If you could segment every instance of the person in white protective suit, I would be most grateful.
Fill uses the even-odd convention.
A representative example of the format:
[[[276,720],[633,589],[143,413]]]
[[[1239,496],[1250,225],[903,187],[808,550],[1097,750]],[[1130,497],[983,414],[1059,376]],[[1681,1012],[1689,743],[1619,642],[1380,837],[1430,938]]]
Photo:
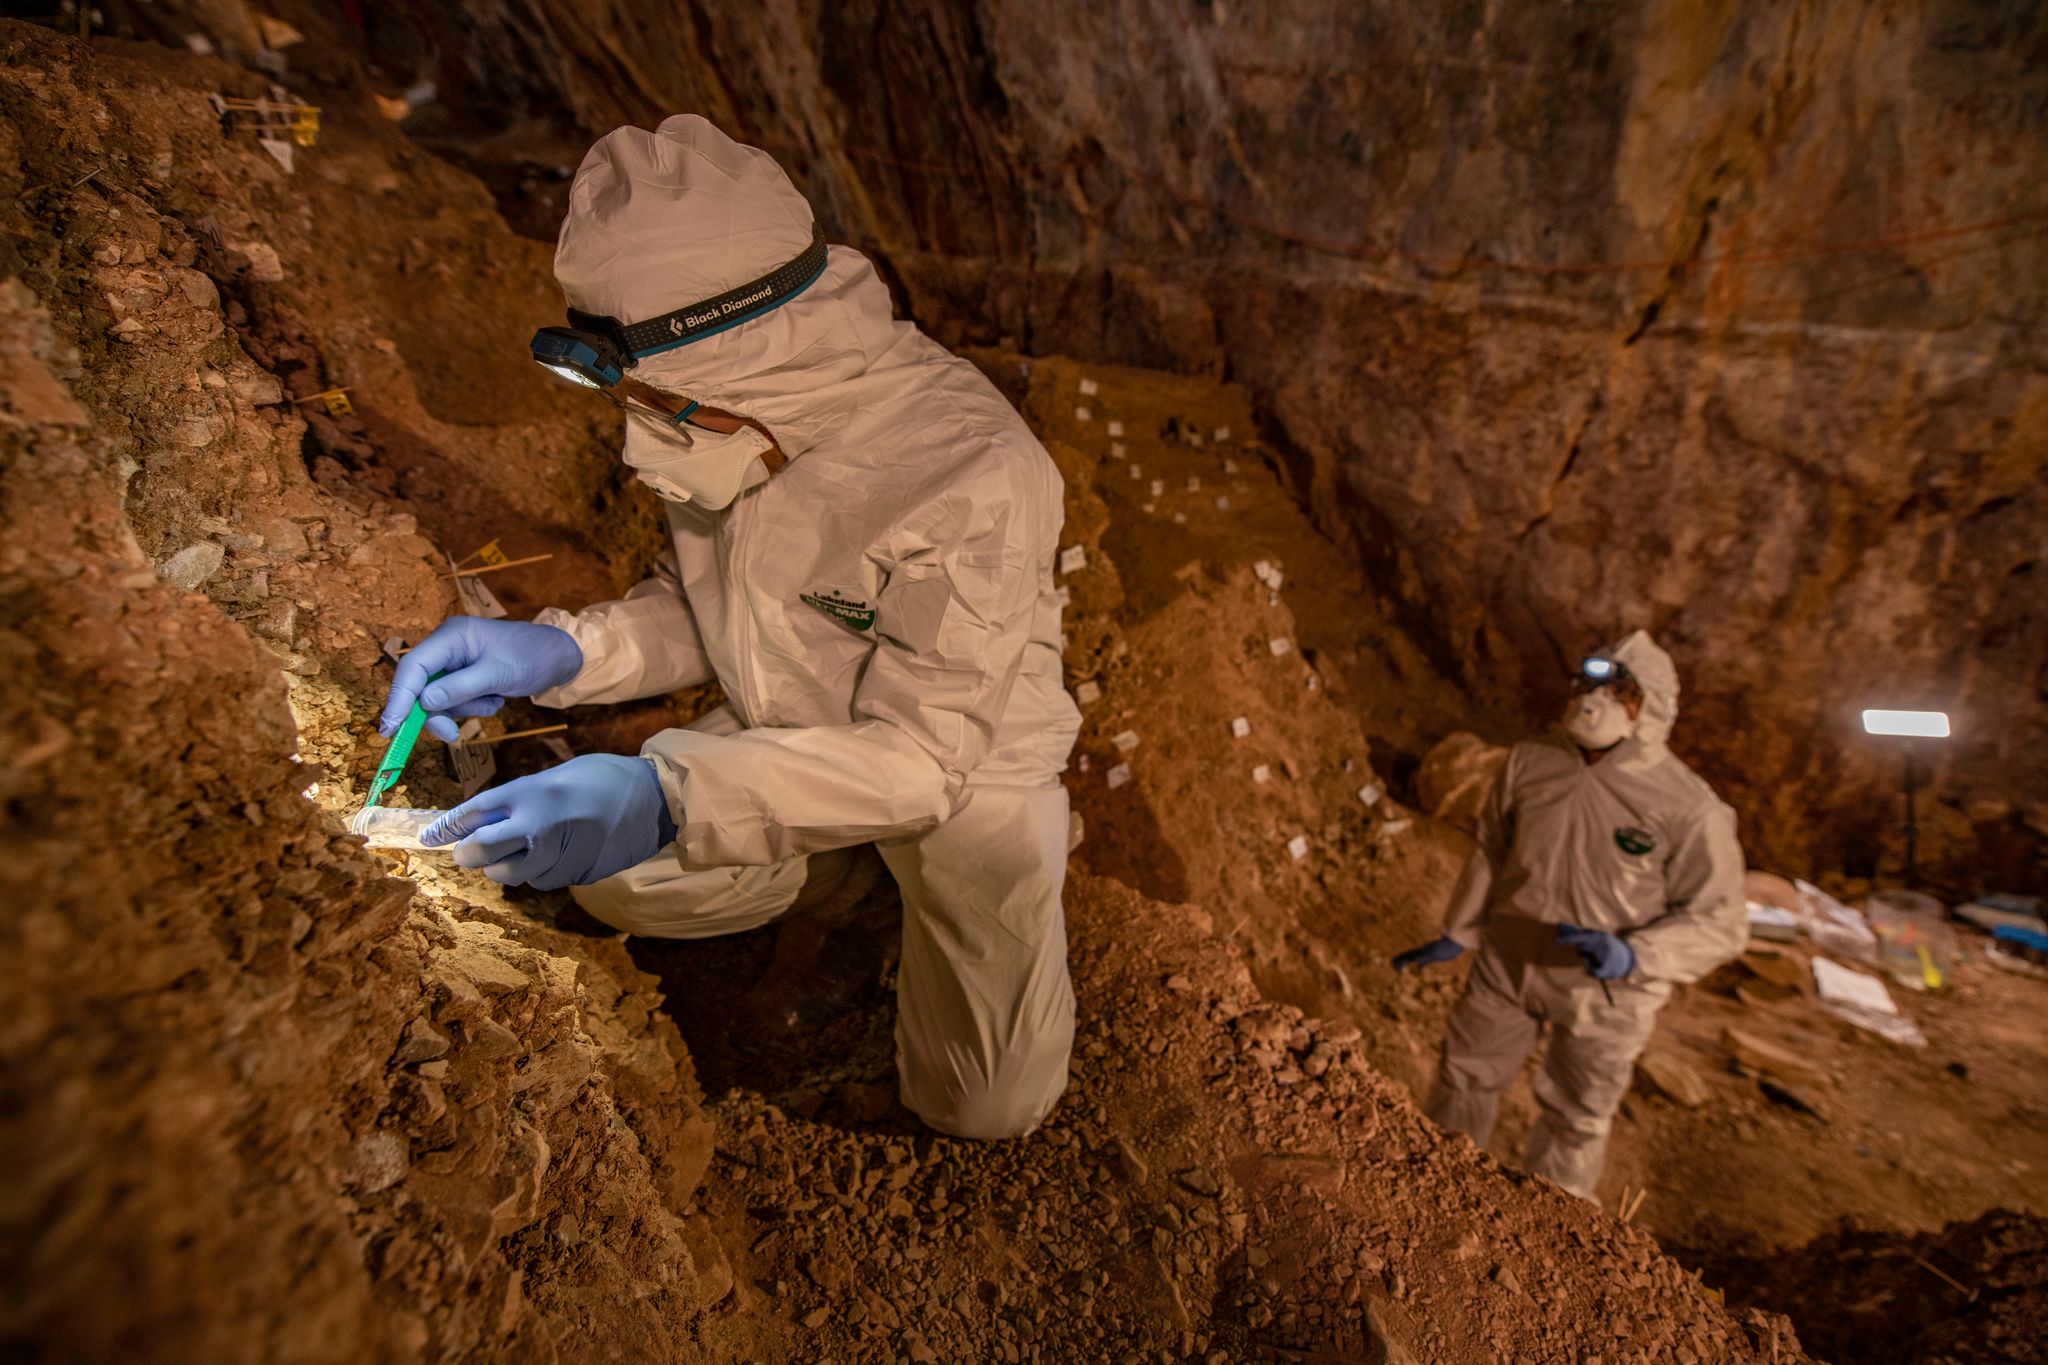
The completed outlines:
[[[389,730],[418,697],[437,735],[517,694],[554,707],[642,698],[717,679],[728,701],[692,726],[656,733],[637,759],[592,754],[479,794],[424,833],[501,882],[564,886],[597,918],[630,933],[683,939],[728,934],[772,922],[837,871],[848,848],[872,842],[900,886],[905,907],[896,1035],[901,1100],[935,1130],[974,1139],[1020,1136],[1040,1124],[1065,1087],[1074,1016],[1061,900],[1070,826],[1061,775],[1080,723],[1063,683],[1052,569],[1063,513],[1060,475],[1018,415],[979,372],[894,316],[885,288],[863,255],[822,241],[808,204],[770,157],[691,115],[609,133],[588,152],[574,179],[555,262],[572,323],[535,336],[534,356],[559,374],[604,390],[627,414],[623,461],[661,497],[674,539],[674,568],[616,601],[521,622],[452,618],[403,660],[381,723]]]
[[[1450,1017],[1428,1113],[1437,1123],[1487,1143],[1501,1096],[1548,1024],[1551,1038],[1534,1088],[1540,1114],[1528,1138],[1524,1164],[1572,1193],[1592,1199],[1612,1122],[1659,1011],[1677,984],[1694,981],[1742,952],[1748,932],[1742,889],[1744,866],[1731,809],[1666,746],[1677,713],[1678,679],[1672,660],[1639,630],[1582,665],[1561,731],[1515,744],[1481,814],[1475,847],[1452,894],[1441,939],[1399,955],[1394,965],[1404,971],[1479,950],[1462,997]]]

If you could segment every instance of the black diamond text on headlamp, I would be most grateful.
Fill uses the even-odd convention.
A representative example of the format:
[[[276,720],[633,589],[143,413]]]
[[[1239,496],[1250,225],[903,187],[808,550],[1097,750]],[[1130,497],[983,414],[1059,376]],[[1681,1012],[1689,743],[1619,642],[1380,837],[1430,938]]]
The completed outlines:
[[[685,345],[746,322],[794,298],[824,273],[828,249],[821,230],[814,225],[812,242],[799,256],[768,274],[715,297],[631,325],[621,324],[613,317],[568,310],[570,328],[543,330],[582,333],[587,337],[605,340],[615,347],[622,367],[629,368],[640,359]],[[536,359],[540,359],[539,336],[535,337]]]

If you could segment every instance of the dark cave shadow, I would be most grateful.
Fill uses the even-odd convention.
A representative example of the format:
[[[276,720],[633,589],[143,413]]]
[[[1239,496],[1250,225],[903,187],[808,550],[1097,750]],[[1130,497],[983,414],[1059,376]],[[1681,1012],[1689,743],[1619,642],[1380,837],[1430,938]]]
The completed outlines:
[[[758,1095],[801,1117],[848,1130],[920,1132],[922,1127],[896,1101],[894,974],[901,943],[901,897],[885,872],[870,891],[849,906],[798,910],[758,929],[712,938],[684,940],[633,936],[625,944],[635,965],[656,978],[664,1009],[682,1036],[707,1100],[740,1090]],[[566,932],[608,937],[616,932],[569,902],[559,913],[555,926]]]

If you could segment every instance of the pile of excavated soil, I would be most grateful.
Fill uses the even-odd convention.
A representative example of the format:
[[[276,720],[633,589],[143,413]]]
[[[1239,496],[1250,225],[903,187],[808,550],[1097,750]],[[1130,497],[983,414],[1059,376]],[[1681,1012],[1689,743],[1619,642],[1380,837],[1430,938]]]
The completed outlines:
[[[245,72],[180,54],[100,50],[12,24],[0,29],[0,165],[13,258],[0,323],[4,425],[0,767],[10,814],[0,1110],[14,1175],[4,1340],[49,1359],[935,1359],[1802,1360],[1782,1318],[1728,1312],[1646,1235],[1435,1132],[1372,1062],[1381,1030],[1306,1013],[1261,983],[1355,994],[1338,964],[1298,969],[1361,885],[1418,927],[1444,860],[1409,847],[1412,816],[1357,791],[1395,771],[1439,699],[1395,637],[1340,623],[1341,560],[1304,530],[1253,443],[1170,422],[1173,394],[1090,414],[1124,421],[1139,479],[1039,408],[1078,390],[1072,367],[1033,367],[1033,412],[1070,481],[1071,680],[1099,688],[1073,784],[1086,827],[1068,906],[1081,1023],[1072,1092],[1038,1135],[995,1146],[932,1138],[889,1109],[887,970],[799,1055],[703,1095],[682,1037],[704,1029],[677,957],[595,931],[558,895],[515,894],[423,857],[399,880],[339,828],[371,768],[386,637],[414,637],[456,603],[445,565],[488,539],[554,559],[494,577],[514,609],[607,596],[637,574],[653,544],[646,502],[617,477],[602,409],[542,385],[509,337],[554,310],[542,250],[511,237],[481,189],[342,101],[292,173],[212,118],[205,93],[261,89]],[[626,747],[689,705],[665,700],[606,719],[571,713],[572,748]],[[399,799],[446,805],[458,792],[428,744]],[[353,416],[294,401],[347,384]]]

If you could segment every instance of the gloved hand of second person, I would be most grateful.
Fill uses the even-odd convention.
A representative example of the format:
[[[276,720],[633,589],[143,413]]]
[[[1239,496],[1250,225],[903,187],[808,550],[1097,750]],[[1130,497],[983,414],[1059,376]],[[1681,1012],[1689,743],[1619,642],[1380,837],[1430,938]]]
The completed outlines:
[[[1557,933],[1557,941],[1577,950],[1584,961],[1587,969],[1595,978],[1604,981],[1618,980],[1628,975],[1636,965],[1634,952],[1623,939],[1609,932],[1569,925],[1559,925]]]
[[[1407,971],[1455,959],[1464,952],[1464,948],[1451,938],[1444,937],[1404,952],[1391,959],[1395,971]]]
[[[482,869],[495,882],[549,889],[592,883],[648,859],[677,834],[653,762],[644,758],[592,753],[480,793],[437,819],[420,834],[422,844],[438,848],[460,839],[452,854],[457,865]]]
[[[399,659],[392,685],[378,723],[380,734],[394,734],[417,699],[428,713],[426,728],[437,737],[453,743],[460,719],[494,714],[509,697],[526,697],[573,680],[582,669],[583,653],[573,637],[554,626],[468,616],[450,617]]]

